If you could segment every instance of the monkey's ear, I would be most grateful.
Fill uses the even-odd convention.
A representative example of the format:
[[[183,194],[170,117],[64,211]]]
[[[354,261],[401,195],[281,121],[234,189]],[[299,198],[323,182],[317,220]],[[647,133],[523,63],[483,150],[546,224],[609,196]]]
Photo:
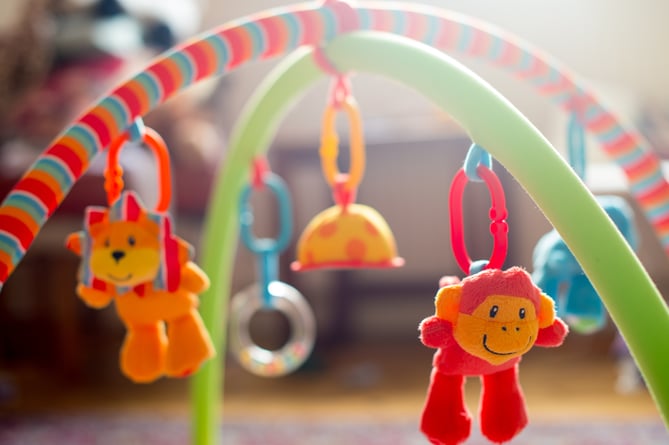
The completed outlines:
[[[460,284],[447,286],[440,289],[435,298],[436,315],[437,317],[454,323],[458,316],[462,290],[462,285]]]
[[[540,302],[537,316],[539,324],[540,329],[548,327],[552,325],[555,319],[555,310],[553,300],[545,294],[541,292],[540,297]]]

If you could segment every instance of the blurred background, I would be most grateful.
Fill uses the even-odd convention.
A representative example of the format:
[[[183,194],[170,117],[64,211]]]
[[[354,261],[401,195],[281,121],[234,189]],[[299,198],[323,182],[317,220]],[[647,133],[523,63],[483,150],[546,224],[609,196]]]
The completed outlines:
[[[407,266],[396,270],[293,273],[288,266],[295,256],[295,240],[311,218],[332,203],[319,163],[320,118],[329,86],[325,80],[308,92],[283,123],[269,153],[273,170],[287,181],[296,208],[294,243],[282,257],[281,278],[302,291],[314,310],[319,328],[314,354],[299,373],[283,379],[265,380],[247,374],[229,359],[226,374],[226,412],[231,416],[279,408],[290,397],[296,410],[327,409],[327,400],[341,401],[349,412],[368,407],[411,418],[419,413],[433,354],[417,341],[417,324],[433,312],[433,298],[439,277],[460,272],[452,256],[448,236],[447,194],[452,176],[461,165],[471,141],[457,124],[423,97],[387,79],[360,73],[353,76],[353,90],[363,113],[369,164],[357,200],[374,207],[387,219]],[[241,2],[210,0],[3,0],[0,11],[0,196],[4,195],[54,137],[112,87],[147,65],[156,55],[197,33],[260,10],[285,5],[288,1],[252,0]],[[52,410],[111,409],[187,413],[187,383],[181,380],[136,387],[119,375],[117,361],[124,330],[112,307],[99,311],[86,308],[75,296],[77,260],[63,245],[66,234],[80,229],[85,206],[105,203],[101,174],[105,159],[96,161],[44,228],[0,295],[0,413],[11,415]],[[423,2],[480,18],[522,38],[563,63],[586,82],[606,106],[645,135],[662,158],[669,156],[669,61],[664,55],[664,45],[669,39],[669,3],[662,0],[579,0],[435,1]],[[175,190],[173,211],[178,233],[197,247],[216,166],[225,162],[226,140],[250,94],[277,61],[249,63],[221,79],[208,80],[173,99],[147,115],[145,121],[164,136],[172,155]],[[529,403],[547,417],[576,416],[575,406],[591,415],[657,418],[655,408],[638,377],[614,347],[616,329],[610,321],[604,330],[588,336],[573,334],[561,350],[530,352],[522,373]],[[648,223],[628,193],[624,175],[607,159],[594,139],[588,141],[588,184],[594,193],[624,196],[633,207],[640,236],[639,257],[664,295],[669,288],[668,260]],[[492,66],[460,59],[508,98],[563,153],[567,115],[533,89]],[[532,251],[538,239],[552,227],[510,174],[496,167],[505,187],[510,215],[510,248],[507,264],[532,268]],[[152,157],[141,146],[128,147],[122,155],[126,181],[150,203],[155,194]],[[473,258],[489,256],[487,191],[474,190],[474,204],[466,207],[468,245]],[[233,293],[256,281],[254,257],[241,246],[236,257]],[[272,232],[276,218],[270,196],[259,196],[255,206],[260,231]],[[286,338],[285,322],[278,320],[254,328],[258,339]],[[564,381],[555,388],[545,384],[545,375]]]

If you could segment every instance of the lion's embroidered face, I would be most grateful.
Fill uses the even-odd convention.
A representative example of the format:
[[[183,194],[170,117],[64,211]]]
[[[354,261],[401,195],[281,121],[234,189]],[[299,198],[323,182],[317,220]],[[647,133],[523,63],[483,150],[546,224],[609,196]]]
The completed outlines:
[[[118,286],[133,286],[152,281],[158,272],[160,265],[160,255],[159,230],[157,225],[146,218],[140,218],[139,221],[128,221],[104,222],[90,226],[91,246],[90,267],[93,274],[100,279]]]
[[[124,191],[116,202],[108,208],[92,206],[86,209],[84,230],[69,235],[66,242],[66,247],[82,257],[79,275],[80,282],[85,286],[102,289],[107,285],[115,286],[120,291],[151,283],[154,289],[172,292],[179,288],[181,277],[181,269],[192,257],[191,247],[187,242],[172,234],[169,214],[147,211],[132,191]]]

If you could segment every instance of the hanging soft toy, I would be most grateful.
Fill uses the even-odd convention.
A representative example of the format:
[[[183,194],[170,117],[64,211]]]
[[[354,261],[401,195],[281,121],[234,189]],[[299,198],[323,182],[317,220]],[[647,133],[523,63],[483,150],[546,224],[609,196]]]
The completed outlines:
[[[434,357],[429,390],[421,421],[421,430],[433,444],[454,445],[464,442],[471,433],[471,417],[465,405],[464,394],[465,377],[480,376],[482,383],[480,410],[480,425],[483,435],[497,444],[512,440],[528,423],[524,398],[518,379],[518,365],[523,355],[536,345],[546,347],[559,346],[567,333],[567,327],[555,314],[553,302],[534,285],[529,274],[523,268],[513,267],[504,271],[499,269],[506,255],[506,212],[501,184],[492,170],[476,162],[472,171],[478,175],[469,179],[485,181],[492,195],[491,230],[495,239],[495,248],[489,261],[472,263],[464,247],[463,239],[461,203],[463,188],[469,177],[462,168],[455,178],[451,190],[451,238],[456,258],[465,272],[471,274],[461,281],[454,277],[443,277],[435,301],[436,313],[420,323],[420,339],[425,346],[438,349]]]
[[[554,229],[540,237],[533,252],[534,271],[532,275],[535,282],[547,295],[554,299],[558,315],[566,321],[574,331],[583,334],[590,334],[602,329],[606,324],[607,312],[597,292],[558,232]],[[638,243],[638,236],[634,221],[634,212],[624,198],[617,196],[597,196],[598,201],[632,248],[636,250]],[[567,135],[568,161],[577,175],[585,181],[586,175],[585,130],[577,114],[572,114],[569,121]]]
[[[592,333],[603,328],[606,323],[606,310],[597,292],[560,235],[554,229],[541,237],[536,246],[533,253],[534,270],[532,276],[538,286],[555,301],[558,313],[575,331],[585,334]],[[633,249],[637,246],[638,237],[634,223],[633,211],[624,198],[616,196],[601,196],[596,198]]]
[[[106,173],[110,208],[90,207],[86,210],[84,230],[70,235],[67,240],[67,247],[82,257],[77,294],[91,308],[104,308],[113,300],[118,314],[128,330],[121,350],[120,365],[122,372],[135,382],[150,382],[162,376],[183,377],[195,372],[204,361],[214,356],[214,348],[197,310],[198,294],[208,288],[209,280],[202,270],[191,260],[192,250],[191,246],[171,233],[171,222],[166,210],[169,203],[169,163],[164,143],[156,133],[146,129],[142,139],[157,153],[161,168],[161,195],[156,211],[147,211],[133,192],[120,192],[123,186],[117,161],[118,152],[125,139],[121,138],[109,148],[109,166]]]
[[[514,267],[507,270],[487,269],[466,278],[460,283],[441,288],[435,299],[436,314],[424,320],[420,326],[421,340],[426,346],[439,349],[434,358],[429,392],[422,416],[421,428],[433,444],[459,444],[470,436],[471,418],[464,404],[464,382],[466,376],[480,376],[482,381],[480,408],[480,427],[484,436],[496,443],[508,442],[526,426],[527,418],[524,397],[518,381],[518,365],[522,356],[534,346],[559,346],[567,333],[566,325],[555,315],[552,301],[535,286],[527,272],[520,268]]]

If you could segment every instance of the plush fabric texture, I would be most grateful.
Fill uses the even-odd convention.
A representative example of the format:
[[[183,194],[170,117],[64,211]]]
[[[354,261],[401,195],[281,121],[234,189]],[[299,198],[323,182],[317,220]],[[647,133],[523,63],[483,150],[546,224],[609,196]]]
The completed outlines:
[[[497,373],[481,376],[482,383],[480,407],[480,426],[482,434],[494,443],[502,443],[510,441],[524,429],[528,422],[524,396],[518,380],[518,366]]]
[[[149,231],[158,244],[154,251],[158,255],[160,261],[156,263],[157,270],[151,274],[153,278],[153,287],[157,289],[173,291],[178,288],[180,279],[179,248],[185,248],[189,258],[192,256],[192,248],[182,240],[181,243],[172,235],[170,215],[145,210],[140,200],[134,192],[126,191],[108,208],[92,206],[87,208],[85,212],[84,229],[76,235],[81,246],[80,248],[82,259],[80,271],[80,280],[89,287],[103,289],[108,285],[117,285],[117,292],[123,292],[128,289],[121,284],[115,283],[98,276],[91,270],[91,251],[93,243],[91,236],[113,225],[117,231],[122,231],[134,226],[136,231]]]
[[[82,257],[77,293],[86,304],[94,308],[102,308],[114,301],[117,313],[128,330],[120,353],[120,366],[123,373],[133,381],[143,383],[151,382],[164,375],[172,377],[184,377],[196,371],[204,361],[215,355],[213,344],[197,310],[198,294],[208,288],[209,280],[202,270],[190,260],[192,247],[172,234],[169,216],[165,214],[152,214],[144,209],[138,199],[130,192],[126,192],[109,210],[94,208],[86,211],[85,231],[70,235],[66,246]]]
[[[547,347],[557,347],[561,345],[569,331],[567,324],[561,319],[556,317],[552,325],[548,326],[549,327],[539,329],[537,339],[534,344],[534,346]]]
[[[489,295],[509,295],[526,298],[532,301],[535,306],[538,306],[541,292],[534,284],[526,271],[519,267],[513,267],[506,270],[496,269],[487,269],[466,278],[462,280],[462,288],[463,296],[460,308],[460,312],[471,314]]]
[[[460,375],[449,375],[441,373],[435,368],[432,372],[426,405],[421,418],[421,430],[434,445],[455,445],[464,441],[470,436],[472,419],[464,400],[464,388],[465,378]]]
[[[520,433],[527,424],[527,416],[524,399],[518,380],[518,365],[522,356],[533,346],[560,346],[568,332],[567,326],[555,314],[552,300],[540,292],[524,269],[515,267],[507,270],[485,270],[462,280],[449,280],[450,285],[441,288],[435,298],[435,315],[424,319],[419,326],[421,340],[426,346],[438,349],[433,360],[433,371],[421,420],[421,430],[434,445],[457,445],[469,438],[471,419],[464,406],[463,384],[466,376],[480,376],[482,383],[480,410],[480,424],[483,435],[495,443],[507,442]]]
[[[520,357],[511,358],[502,364],[496,365],[471,354],[461,347],[454,336],[452,324],[435,316],[424,319],[420,326],[421,332],[421,340],[427,347],[438,348],[433,358],[433,366],[443,374],[452,375],[477,376],[497,372],[502,369],[506,369],[514,366],[520,361]]]
[[[494,295],[490,295],[472,314],[460,313],[454,326],[454,336],[458,344],[469,353],[494,365],[499,365],[528,351],[536,339],[539,327],[538,316],[538,311],[530,300],[523,297]]]

